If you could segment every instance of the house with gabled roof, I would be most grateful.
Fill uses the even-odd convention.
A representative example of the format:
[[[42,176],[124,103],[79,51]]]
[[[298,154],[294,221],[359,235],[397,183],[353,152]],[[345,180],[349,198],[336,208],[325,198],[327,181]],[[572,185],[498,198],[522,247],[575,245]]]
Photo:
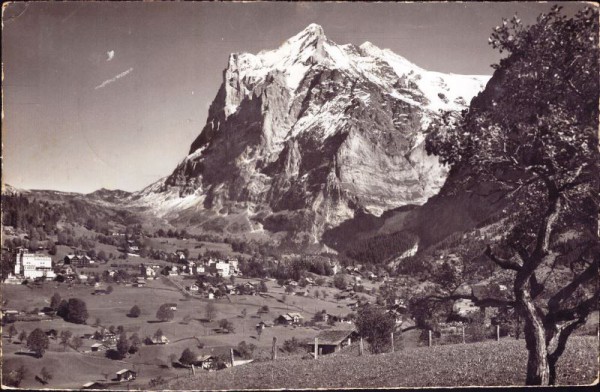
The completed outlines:
[[[353,338],[356,338],[357,334],[355,330],[323,330],[315,337],[317,339],[318,355],[324,355],[334,353],[351,344]],[[314,352],[315,344],[315,338],[311,340],[306,340],[305,345],[309,352]]]

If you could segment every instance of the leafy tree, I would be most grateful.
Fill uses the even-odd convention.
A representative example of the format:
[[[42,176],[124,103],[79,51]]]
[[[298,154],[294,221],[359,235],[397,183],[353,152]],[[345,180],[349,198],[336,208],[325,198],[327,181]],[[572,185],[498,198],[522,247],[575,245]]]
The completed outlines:
[[[263,280],[259,283],[258,291],[264,293],[268,292],[268,288],[265,281]]]
[[[207,304],[205,308],[205,312],[206,318],[210,321],[211,321],[217,316],[218,312],[218,310],[216,306],[211,302],[207,303]]]
[[[287,287],[286,285],[285,292],[289,294],[294,292],[294,287],[290,285],[288,285]]]
[[[19,340],[22,344],[27,338],[27,332],[24,330],[22,330],[18,337]]]
[[[72,332],[68,330],[63,330],[65,331],[61,331],[60,336],[60,342],[63,346],[63,351],[66,351],[66,347],[69,343],[69,339],[70,340],[72,336]]]
[[[129,317],[137,318],[138,317],[141,315],[141,310],[138,305],[134,305],[130,310],[128,314]]]
[[[53,375],[44,367],[43,366],[40,372],[40,377],[43,381],[45,384],[53,378]]]
[[[106,291],[105,289],[106,294],[111,294],[113,291],[114,290],[112,286],[110,284],[108,287],[107,285]]]
[[[362,336],[369,342],[373,353],[381,353],[387,348],[390,343],[391,334],[394,330],[395,326],[395,321],[393,317],[387,313],[380,307],[369,304],[359,310],[356,320],[356,326],[358,333]]]
[[[197,358],[197,354],[189,348],[185,348],[180,357],[179,362],[185,365],[189,365],[193,364],[196,360]]]
[[[77,352],[82,345],[83,345],[83,341],[82,340],[79,336],[76,336],[71,339],[71,345]]]
[[[78,298],[72,298],[68,300],[66,310],[65,321],[71,322],[77,324],[84,324],[89,316],[86,303],[82,300]]]
[[[534,25],[525,27],[517,17],[505,21],[492,32],[490,45],[509,55],[501,60],[485,91],[472,102],[469,112],[459,118],[446,115],[433,127],[439,128],[427,141],[427,150],[438,154],[443,162],[456,168],[467,167],[476,175],[489,181],[505,202],[504,214],[507,230],[502,239],[487,246],[485,254],[511,281],[513,298],[504,302],[508,306],[514,306],[524,322],[524,331],[528,353],[526,384],[531,385],[553,385],[556,381],[556,363],[564,351],[570,335],[587,320],[589,314],[598,307],[599,290],[597,283],[600,248],[597,234],[599,153],[598,148],[598,101],[599,97],[598,66],[598,10],[589,7],[568,19],[556,5],[549,13],[540,15]],[[559,239],[568,230],[573,240],[561,245]]]
[[[244,318],[248,317],[247,316],[247,309],[245,308],[243,309],[242,309],[241,313],[241,317]]]
[[[133,354],[138,351],[141,344],[141,340],[136,332],[130,338],[130,344],[129,353]]]
[[[9,341],[13,339],[11,338],[16,335],[17,335],[18,332],[14,324],[13,325],[12,323],[8,329],[8,333]]]
[[[177,357],[176,354],[172,353],[168,356],[168,358],[170,363],[173,365]]]
[[[221,329],[229,331],[227,332],[229,333],[233,333],[235,330],[232,322],[226,319],[222,319],[219,321],[219,325]]]
[[[334,287],[335,287],[341,290],[345,289],[347,284],[345,279],[343,275],[342,274],[338,274],[334,276],[333,281]]]
[[[158,340],[162,338],[164,334],[162,330],[160,328],[154,333],[153,337]]]
[[[128,339],[127,338],[126,333],[122,332],[120,335],[116,345],[116,350],[120,358],[124,358],[129,351],[130,347],[130,343]]]
[[[18,388],[25,377],[27,373],[27,371],[24,365],[21,365],[18,369],[6,372],[3,372],[2,383],[8,386]]]
[[[300,350],[301,348],[301,343],[294,337],[290,338],[292,339],[285,340],[282,346],[283,350],[289,353],[294,353]]]
[[[256,331],[258,336],[258,339],[259,341],[263,332],[263,327],[261,325],[257,325],[256,327]]]
[[[256,347],[255,345],[251,343],[249,344],[244,341],[243,341],[238,344],[237,349],[237,350],[244,359],[251,359],[253,358],[253,354]]]
[[[42,357],[45,351],[49,346],[49,338],[42,329],[36,327],[31,333],[27,339],[27,346],[30,350],[34,351],[37,357]]]
[[[174,317],[174,312],[169,304],[162,304],[157,311],[156,316],[160,321],[169,321],[173,319]]]

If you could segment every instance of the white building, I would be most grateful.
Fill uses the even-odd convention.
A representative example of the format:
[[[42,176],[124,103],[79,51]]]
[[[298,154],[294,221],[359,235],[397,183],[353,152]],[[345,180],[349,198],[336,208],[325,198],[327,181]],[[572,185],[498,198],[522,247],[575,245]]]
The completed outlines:
[[[56,276],[52,269],[52,260],[50,256],[40,254],[30,253],[21,250],[16,255],[16,260],[14,273],[18,276],[22,276],[27,279],[32,279],[44,277],[53,279]]]
[[[239,272],[239,263],[237,259],[235,258],[231,258],[226,261],[230,264],[231,274],[237,275]]]
[[[226,262],[218,261],[219,262],[215,263],[215,267],[219,275],[223,277],[229,277],[230,275],[230,264]]]

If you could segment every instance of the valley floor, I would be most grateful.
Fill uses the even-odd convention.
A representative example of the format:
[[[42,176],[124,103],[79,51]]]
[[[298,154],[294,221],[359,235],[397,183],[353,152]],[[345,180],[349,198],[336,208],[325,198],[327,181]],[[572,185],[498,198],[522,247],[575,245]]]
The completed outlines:
[[[428,347],[410,348],[394,353],[357,357],[354,353],[325,356],[318,359],[287,359],[250,364],[221,371],[182,378],[157,388],[178,390],[187,389],[218,390],[301,388],[350,388],[461,386],[494,386],[525,385],[526,352],[524,340],[514,340],[510,338],[501,341]],[[598,380],[597,336],[572,337],[569,342],[565,353],[559,362],[558,381],[559,385],[588,385]]]

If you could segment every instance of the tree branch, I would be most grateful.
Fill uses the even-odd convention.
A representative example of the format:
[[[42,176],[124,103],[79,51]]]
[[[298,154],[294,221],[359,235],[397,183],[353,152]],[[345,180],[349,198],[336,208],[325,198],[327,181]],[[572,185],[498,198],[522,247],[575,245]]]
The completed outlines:
[[[491,247],[488,244],[484,253],[487,257],[500,267],[504,269],[508,269],[512,270],[517,271],[517,272],[521,270],[521,265],[520,265],[514,261],[509,259],[503,259],[498,257],[492,253]]]
[[[593,263],[581,273],[577,276],[567,285],[561,289],[553,296],[548,300],[549,314],[555,313],[559,310],[560,304],[571,296],[576,291],[579,286],[588,281],[597,277],[599,265],[599,260],[600,256],[596,255]]]
[[[550,313],[546,316],[546,322],[549,323],[554,322],[569,321],[579,317],[587,316],[594,308],[598,306],[599,293],[597,289],[593,296],[578,304],[578,305],[568,309],[563,309]]]

